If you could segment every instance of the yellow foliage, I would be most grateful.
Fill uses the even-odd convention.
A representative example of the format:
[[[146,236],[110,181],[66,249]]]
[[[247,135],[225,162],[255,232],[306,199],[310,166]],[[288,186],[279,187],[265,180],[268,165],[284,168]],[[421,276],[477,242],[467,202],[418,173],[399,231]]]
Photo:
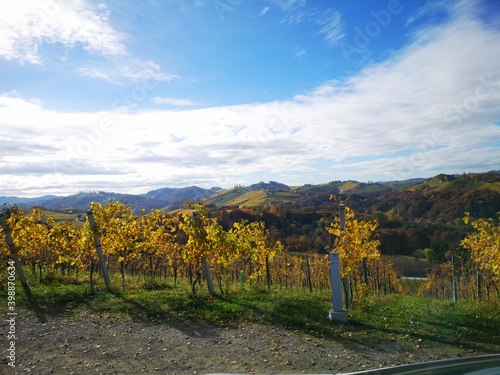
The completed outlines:
[[[355,217],[354,212],[349,207],[345,207],[346,223],[345,229],[340,229],[340,217],[335,217],[333,222],[326,230],[336,237],[333,251],[339,252],[340,259],[342,267],[342,276],[344,277],[354,269],[365,259],[378,259],[380,256],[379,246],[380,244],[379,240],[373,239],[373,234],[378,226],[377,221],[358,221]]]
[[[479,264],[480,268],[493,274],[496,281],[500,281],[500,226],[492,220],[479,219],[472,222],[471,225],[476,231],[465,238],[461,243],[465,248],[469,249],[474,260]]]

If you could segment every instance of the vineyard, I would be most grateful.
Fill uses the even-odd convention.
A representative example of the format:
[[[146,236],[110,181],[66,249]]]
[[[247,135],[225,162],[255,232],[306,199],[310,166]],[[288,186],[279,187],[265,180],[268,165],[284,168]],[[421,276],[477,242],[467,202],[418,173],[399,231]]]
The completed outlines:
[[[37,208],[27,215],[16,205],[3,216],[5,236],[0,237],[0,255],[3,264],[16,258],[31,278],[41,282],[52,278],[84,280],[92,291],[97,281],[111,273],[116,285],[108,285],[108,289],[152,288],[170,282],[174,288],[180,281],[188,281],[196,298],[202,285],[206,284],[210,295],[222,295],[235,286],[246,286],[254,288],[293,288],[307,292],[330,288],[329,263],[328,256],[314,253],[291,253],[278,241],[272,241],[263,222],[236,221],[229,230],[224,229],[205,206],[197,204],[177,216],[169,216],[156,210],[136,216],[130,207],[116,200],[107,204],[92,203],[83,227],[77,229],[73,222],[57,221]],[[477,231],[464,240],[462,252],[428,276],[419,289],[419,295],[447,299],[456,298],[497,300],[500,296],[500,238],[498,226],[490,219],[469,222]],[[351,301],[368,294],[382,295],[410,292],[409,286],[403,282],[402,276],[393,266],[382,259],[379,248],[379,241],[374,237],[377,221],[359,221],[353,211],[346,207],[346,226],[342,229],[337,216],[326,230],[334,236],[333,250],[340,254],[342,277],[349,282],[343,284],[345,297]],[[13,243],[9,245],[8,236],[12,237]]]
[[[458,300],[459,299],[480,300],[484,299],[491,300],[500,300],[500,226],[492,220],[480,219],[469,223],[476,230],[462,241],[462,251],[458,254],[452,254],[449,261],[440,265],[440,270],[428,276],[426,281],[419,291],[419,295],[432,296],[437,298]],[[463,219],[467,223],[471,222],[468,215]]]

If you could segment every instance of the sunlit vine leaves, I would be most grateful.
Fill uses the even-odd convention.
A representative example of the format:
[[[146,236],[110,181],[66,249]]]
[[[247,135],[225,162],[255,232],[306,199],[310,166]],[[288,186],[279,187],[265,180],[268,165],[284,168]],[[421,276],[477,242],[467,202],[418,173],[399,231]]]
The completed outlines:
[[[342,268],[341,272],[343,277],[354,270],[364,259],[376,259],[380,257],[380,253],[379,248],[380,244],[379,240],[372,238],[378,224],[375,220],[365,221],[360,221],[355,218],[355,214],[349,207],[345,207],[346,221],[346,225],[344,230],[340,230],[340,218],[336,216],[330,226],[326,228],[328,232],[335,236],[334,251],[339,252]]]
[[[500,227],[494,220],[479,219],[472,222],[471,225],[476,231],[465,238],[461,243],[464,247],[470,250],[473,258],[479,265],[481,269],[491,272],[497,281],[500,281]],[[469,220],[468,216],[465,218],[466,224]]]

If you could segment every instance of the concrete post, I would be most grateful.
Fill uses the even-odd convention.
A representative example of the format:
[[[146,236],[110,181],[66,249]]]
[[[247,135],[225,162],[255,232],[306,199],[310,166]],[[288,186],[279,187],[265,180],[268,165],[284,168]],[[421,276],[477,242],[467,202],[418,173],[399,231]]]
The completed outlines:
[[[346,223],[345,209],[345,205],[342,203],[340,204],[339,205],[339,209],[340,229],[343,230],[345,229]]]
[[[345,303],[346,309],[348,309],[350,304],[351,299],[350,286],[350,276],[348,273],[344,279],[342,279],[342,280],[344,287],[345,299]],[[339,214],[341,234],[339,239],[341,243],[342,241],[342,233],[346,226],[346,219],[345,206],[342,202],[339,205]]]
[[[330,320],[335,320],[346,323],[348,320],[347,310],[342,309],[342,299],[341,280],[340,273],[339,254],[336,252],[329,252],[330,266],[330,273],[332,292],[332,310],[329,311],[329,316]]]

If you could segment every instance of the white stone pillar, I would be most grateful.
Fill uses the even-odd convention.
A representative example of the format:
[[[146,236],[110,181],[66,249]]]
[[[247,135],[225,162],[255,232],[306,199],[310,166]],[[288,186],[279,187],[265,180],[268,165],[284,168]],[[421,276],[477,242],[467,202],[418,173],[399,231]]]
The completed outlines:
[[[330,320],[336,320],[344,323],[348,321],[348,317],[347,310],[342,309],[342,293],[340,271],[339,252],[329,252],[330,266],[330,273],[332,292],[332,310],[330,310],[329,315]]]

